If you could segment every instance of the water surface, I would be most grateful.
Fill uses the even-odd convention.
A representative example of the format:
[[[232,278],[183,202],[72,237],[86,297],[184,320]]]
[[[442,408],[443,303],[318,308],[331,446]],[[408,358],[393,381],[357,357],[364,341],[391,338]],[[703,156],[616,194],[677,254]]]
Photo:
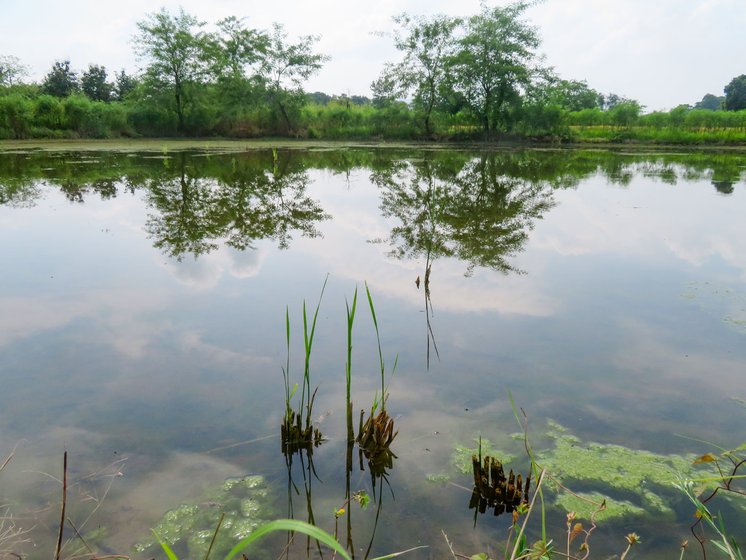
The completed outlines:
[[[602,151],[497,151],[388,149],[260,150],[244,152],[205,149],[186,151],[51,153],[20,151],[0,154],[0,454],[16,453],[0,479],[0,495],[37,546],[28,553],[50,556],[56,534],[63,450],[70,454],[70,516],[103,552],[132,552],[167,511],[188,503],[205,504],[205,496],[231,478],[261,474],[269,492],[262,518],[294,516],[334,531],[334,511],[345,505],[345,490],[376,492],[376,503],[363,512],[351,506],[340,521],[340,539],[351,538],[357,555],[380,554],[425,544],[412,558],[449,555],[442,530],[461,554],[500,550],[510,517],[476,516],[468,507],[473,477],[456,469],[454,452],[484,437],[523,473],[528,465],[509,397],[526,413],[530,438],[537,450],[551,449],[548,421],[565,427],[585,449],[591,442],[692,457],[743,443],[746,348],[746,212],[745,157],[737,154],[675,153],[632,154]],[[365,462],[347,474],[345,405],[346,305],[358,289],[358,313],[353,333],[352,390],[355,411],[368,409],[381,382],[375,333],[364,293],[366,282],[373,296],[388,372],[398,358],[387,407],[400,431],[392,447],[396,457],[384,480],[371,477]],[[303,364],[302,302],[314,309],[325,281],[311,363],[315,418],[327,441],[312,452],[315,474],[308,470],[308,457],[283,457],[278,433],[284,409],[282,367],[286,365],[285,314],[291,319],[291,379],[300,382]],[[678,542],[687,537],[693,509],[683,495],[667,485],[651,489],[665,502],[666,514],[654,511],[602,523],[590,541],[598,555],[622,552],[624,535],[633,530],[642,536],[641,556],[678,558]],[[573,481],[575,491],[595,491],[648,508],[643,493],[615,490],[593,479]],[[746,534],[743,500],[720,505],[734,534]],[[549,509],[550,526],[561,543],[566,512]]]

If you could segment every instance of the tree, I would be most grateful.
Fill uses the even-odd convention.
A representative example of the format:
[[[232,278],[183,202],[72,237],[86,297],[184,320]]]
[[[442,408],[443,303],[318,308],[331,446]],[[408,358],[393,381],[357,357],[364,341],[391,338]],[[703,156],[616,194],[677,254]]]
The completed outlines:
[[[310,93],[306,96],[308,101],[320,105],[327,105],[333,98],[333,97],[323,92],[316,92]]]
[[[603,96],[595,90],[589,87],[585,81],[566,80],[560,79],[549,84],[547,88],[547,101],[552,104],[555,104],[569,111],[574,112],[580,111],[584,109],[591,109],[600,108],[603,103]]]
[[[727,110],[734,111],[746,109],[746,73],[732,79],[730,83],[724,88],[725,96],[724,108]]]
[[[251,67],[260,62],[265,56],[268,44],[268,36],[263,32],[246,28],[243,24],[243,20],[232,16],[218,22],[219,33],[211,37],[213,71],[219,78],[242,79],[248,77]]]
[[[42,92],[57,97],[66,97],[79,90],[79,84],[77,74],[71,70],[69,60],[55,62],[51,70],[46,76],[42,84]]]
[[[452,61],[453,89],[462,93],[470,109],[481,125],[485,133],[491,133],[508,127],[510,110],[519,104],[522,91],[528,86],[535,70],[533,64],[536,58],[535,50],[540,42],[536,29],[520,18],[532,3],[525,1],[518,1],[503,7],[490,7],[483,3],[481,13],[467,19],[465,34],[458,42],[458,51]]]
[[[413,16],[404,13],[393,18],[400,28],[394,32],[394,43],[396,48],[404,53],[404,59],[396,64],[387,64],[380,78],[371,87],[378,97],[392,98],[405,96],[414,92],[414,105],[423,115],[425,132],[429,137],[432,133],[431,117],[448,75],[447,61],[454,55],[455,42],[452,37],[461,20],[443,15],[437,15],[429,17]]]
[[[111,84],[107,82],[107,73],[105,67],[93,64],[90,64],[87,71],[82,74],[80,81],[81,91],[90,99],[96,101],[102,101],[106,102],[110,101],[113,88]]]
[[[328,56],[313,52],[313,45],[318,41],[318,37],[310,35],[299,37],[298,43],[290,44],[286,43],[287,35],[281,24],[274,24],[269,40],[266,55],[263,60],[261,69],[263,78],[267,83],[267,87],[270,99],[280,113],[286,133],[290,132],[292,125],[289,111],[293,107],[297,107],[304,101],[303,83],[322,68],[323,62],[330,60]]]
[[[22,78],[28,75],[28,67],[22,64],[17,57],[10,55],[0,55],[0,86],[12,86],[19,83]]]
[[[206,74],[208,64],[206,35],[198,30],[205,25],[181,9],[177,15],[171,15],[164,8],[161,11],[148,15],[146,19],[137,23],[139,34],[134,37],[135,48],[137,55],[147,62],[145,78],[151,88],[161,92],[167,92],[173,102],[172,109],[176,114],[179,132],[184,134],[186,126],[185,114],[187,107],[192,100],[194,85],[199,83]]]
[[[715,111],[720,110],[723,106],[726,97],[720,96],[716,96],[709,93],[704,95],[701,101],[697,102],[694,106],[695,109],[702,109]]]
[[[613,109],[618,105],[627,103],[631,102],[633,103],[637,103],[637,101],[628,98],[624,96],[613,93],[610,93],[605,96],[601,95],[601,106],[605,111],[609,111]]]
[[[115,83],[113,89],[116,99],[120,101],[124,100],[128,93],[134,89],[136,85],[136,80],[131,76],[127,75],[123,68],[120,72],[115,74]]]
[[[260,96],[263,84],[257,71],[266,53],[268,38],[266,33],[245,27],[242,19],[228,17],[218,22],[218,32],[210,36],[208,41],[211,72],[216,80],[216,91],[220,117],[222,121],[230,127],[239,122],[245,115],[247,110]]]

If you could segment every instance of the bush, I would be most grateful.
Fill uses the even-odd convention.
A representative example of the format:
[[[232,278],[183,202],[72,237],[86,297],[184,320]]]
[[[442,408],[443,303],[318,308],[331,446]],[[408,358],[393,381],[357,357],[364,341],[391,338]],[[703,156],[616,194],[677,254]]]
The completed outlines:
[[[43,94],[35,99],[34,118],[34,125],[40,127],[52,129],[60,129],[62,126],[63,114],[63,110],[59,99],[51,95]]]
[[[2,136],[9,138],[15,138],[20,139],[28,137],[31,128],[33,117],[33,106],[30,100],[19,94],[11,94],[0,97],[0,128]]]

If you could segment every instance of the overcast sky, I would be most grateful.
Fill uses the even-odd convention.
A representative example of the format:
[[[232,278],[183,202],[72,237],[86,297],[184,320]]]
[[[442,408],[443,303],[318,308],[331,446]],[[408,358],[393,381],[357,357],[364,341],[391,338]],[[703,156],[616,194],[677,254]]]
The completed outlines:
[[[132,73],[139,68],[130,40],[136,32],[136,22],[162,6],[175,13],[181,5],[186,11],[211,24],[226,16],[246,17],[247,26],[266,30],[274,21],[284,24],[291,37],[308,34],[321,35],[317,50],[332,57],[321,72],[308,83],[305,90],[368,95],[371,81],[379,75],[384,63],[398,58],[389,38],[377,36],[371,32],[392,30],[391,16],[399,13],[469,15],[479,11],[479,0],[255,0],[153,0],[0,0],[0,55],[15,55],[31,69],[31,79],[41,80],[56,60],[69,59],[76,70],[84,70],[90,62],[106,66],[110,74],[122,68]],[[668,109],[682,103],[694,103],[707,93],[722,95],[723,88],[733,77],[746,73],[746,0],[547,0],[527,12],[532,23],[538,27],[542,40],[541,53],[563,78],[581,80],[603,93],[615,93],[639,100],[647,110]],[[505,5],[505,0],[490,0],[489,5]]]

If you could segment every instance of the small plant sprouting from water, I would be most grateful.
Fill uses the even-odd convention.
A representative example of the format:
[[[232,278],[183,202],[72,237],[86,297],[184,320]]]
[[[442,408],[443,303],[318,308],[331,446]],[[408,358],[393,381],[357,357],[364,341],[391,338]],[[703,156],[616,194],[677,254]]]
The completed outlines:
[[[293,408],[291,403],[299,387],[296,382],[291,389],[290,374],[290,355],[291,339],[290,316],[289,309],[286,307],[286,341],[287,357],[286,366],[282,368],[285,390],[285,412],[281,428],[281,437],[283,453],[291,455],[297,451],[303,449],[310,451],[322,443],[323,437],[321,433],[312,423],[312,411],[317,389],[311,390],[310,367],[310,362],[319,310],[328,279],[324,283],[310,325],[305,299],[302,312],[303,324],[304,358],[304,367],[299,406],[297,410]]]
[[[380,377],[380,393],[377,389],[367,420],[363,409],[360,415],[359,433],[356,438],[353,424],[352,381],[352,362],[353,330],[357,312],[358,292],[357,287],[351,300],[346,301],[347,353],[345,366],[347,439],[345,499],[342,507],[335,511],[335,541],[338,536],[338,521],[343,515],[346,519],[347,549],[353,551],[351,513],[348,508],[351,503],[358,502],[363,508],[370,499],[365,491],[351,492],[351,474],[353,470],[353,452],[356,442],[359,449],[360,467],[363,471],[363,456],[367,459],[373,483],[373,498],[378,504],[375,521],[366,556],[370,553],[381,510],[382,500],[376,498],[384,481],[388,483],[387,475],[396,457],[389,447],[398,433],[394,427],[394,419],[388,415],[386,408],[388,397],[387,382],[396,370],[398,357],[394,361],[387,381],[387,369],[383,356],[377,315],[370,290],[366,282],[366,294],[376,336]],[[326,286],[326,280],[313,316],[309,321],[305,301],[303,307],[303,322],[305,362],[302,384],[291,385],[290,366],[290,312],[286,309],[286,329],[287,363],[282,369],[285,389],[285,410],[282,426],[282,450],[288,460],[297,451],[301,453],[306,450],[309,472],[314,470],[310,452],[323,441],[321,433],[311,424],[312,411],[317,389],[311,390],[310,369],[310,356],[312,351],[316,324],[322,297]],[[310,491],[308,491],[309,523],[314,524],[313,515],[310,505]],[[292,403],[294,398],[301,403],[296,410]],[[295,397],[300,388],[300,400]]]
[[[379,361],[379,366],[381,386],[380,393],[375,394],[369,417],[365,420],[365,412],[361,409],[358,434],[356,440],[359,446],[361,469],[363,454],[367,460],[372,476],[386,476],[387,470],[393,467],[393,459],[396,457],[389,447],[399,432],[394,430],[394,419],[387,414],[386,405],[388,397],[388,392],[386,384],[386,367],[381,346],[380,335],[375,308],[370,290],[366,282],[366,294],[375,330]],[[394,375],[398,362],[398,355],[393,364],[390,376]]]

